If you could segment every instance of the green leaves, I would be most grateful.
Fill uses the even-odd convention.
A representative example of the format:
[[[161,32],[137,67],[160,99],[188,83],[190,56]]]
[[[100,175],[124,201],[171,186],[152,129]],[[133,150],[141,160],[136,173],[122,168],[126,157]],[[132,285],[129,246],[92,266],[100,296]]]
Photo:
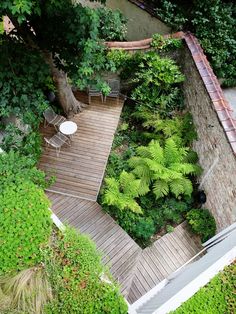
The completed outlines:
[[[145,108],[149,108],[152,112],[159,111],[164,114],[178,106],[178,101],[175,100],[179,97],[179,90],[174,86],[184,80],[184,77],[181,73],[178,67],[173,60],[166,58],[161,58],[155,51],[151,51],[142,55],[141,61],[138,66],[138,70],[135,72],[135,76],[133,80],[138,85],[133,91],[131,97],[135,100],[141,103],[140,108],[137,105],[137,110],[143,112]]]
[[[40,252],[41,247],[48,242],[51,231],[51,214],[48,208],[50,206],[49,202],[42,189],[39,188],[30,181],[22,181],[21,183],[8,185],[0,194],[0,257],[1,261],[0,268],[0,274],[4,274],[8,272],[13,272],[33,266],[40,262],[42,258]]]
[[[206,241],[215,235],[216,231],[216,224],[215,220],[213,216],[209,211],[210,210],[206,209],[202,208],[203,209],[193,209],[187,213],[186,219],[191,227],[192,231],[197,234],[201,237],[201,241],[204,242]]]
[[[236,275],[236,266],[235,262],[230,265],[224,268],[224,270],[217,274],[207,285],[203,287],[198,291],[188,300],[181,305],[178,309],[173,312],[169,312],[172,314],[187,314],[196,312],[201,313],[210,313],[208,314],[223,313],[229,314],[233,313],[236,307],[235,289]]]
[[[114,178],[105,178],[106,185],[106,189],[104,193],[104,203],[110,205],[116,205],[120,210],[129,209],[136,213],[142,213],[142,209],[135,200],[140,194],[140,180],[135,179],[134,175],[132,173],[128,173],[124,171],[122,171],[118,180]]]
[[[69,313],[88,314],[92,313],[117,314],[127,314],[127,305],[120,294],[119,289],[112,279],[107,269],[103,266],[100,255],[96,250],[95,244],[85,235],[80,234],[75,229],[67,228],[63,234],[57,233],[54,238],[54,244],[51,250],[45,256],[46,259],[45,264],[49,279],[53,284],[54,299],[46,306],[45,313],[50,314]],[[101,277],[107,277],[110,283],[103,281]]]
[[[156,196],[156,198],[160,198],[166,196],[171,192],[177,199],[180,195],[191,196],[192,190],[192,184],[187,175],[199,174],[200,168],[199,166],[185,162],[188,153],[188,149],[180,146],[172,139],[170,138],[165,141],[165,146],[161,147],[158,141],[151,141],[147,147],[139,147],[136,151],[138,156],[132,157],[129,162],[130,166],[134,168],[133,173],[141,180],[141,184],[144,188],[145,192],[149,190],[151,182],[153,184],[153,192]]]

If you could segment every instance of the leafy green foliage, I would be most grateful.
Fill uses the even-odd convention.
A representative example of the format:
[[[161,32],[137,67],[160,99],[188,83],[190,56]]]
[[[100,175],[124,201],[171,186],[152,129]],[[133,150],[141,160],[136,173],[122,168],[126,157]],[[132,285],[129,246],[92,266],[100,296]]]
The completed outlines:
[[[139,106],[150,108],[154,110],[171,111],[176,107],[175,101],[178,93],[178,89],[172,89],[176,84],[181,82],[184,80],[184,76],[181,73],[178,67],[173,60],[166,58],[161,58],[156,52],[152,51],[143,55],[142,61],[139,65],[139,68],[135,75],[134,82],[138,85],[132,93],[132,98],[139,102],[143,104]]]
[[[37,128],[42,118],[42,113],[48,107],[44,97],[43,91],[46,78],[50,73],[44,61],[38,52],[31,49],[26,53],[24,45],[22,43],[13,41],[9,42],[4,37],[4,41],[0,48],[0,53],[1,57],[0,66],[0,91],[1,95],[0,102],[0,116],[4,117],[8,117],[12,114],[20,118],[22,122],[28,124],[33,127]]]
[[[155,226],[153,219],[151,217],[143,218],[145,217],[140,217],[136,223],[135,229],[134,230],[134,234],[136,238],[147,240],[153,235],[156,229]]]
[[[203,243],[215,235],[216,231],[216,223],[214,218],[210,212],[206,209],[192,209],[192,210],[188,212],[186,217],[188,222],[190,225],[193,232],[199,234]]]
[[[234,86],[236,82],[236,55],[235,51],[236,43],[236,35],[234,31],[236,23],[236,4],[232,1],[216,0],[187,2],[183,0],[166,0],[156,1],[154,0],[153,3],[156,8],[156,12],[162,19],[164,21],[175,29],[185,29],[193,31],[200,40],[201,44],[204,49],[217,76],[224,79],[224,85],[229,86]]]
[[[0,195],[0,246],[1,247],[0,254],[1,263],[0,266],[0,274],[4,274],[8,272],[13,272],[21,270],[41,262],[41,257],[40,250],[42,246],[48,242],[51,231],[51,214],[48,209],[50,205],[42,189],[37,187],[34,183],[24,180],[20,183],[10,185],[3,190]]]
[[[163,35],[156,33],[158,34],[154,34],[152,37],[151,47],[155,48],[162,51],[168,51],[177,49],[181,47],[182,46],[182,42],[180,39],[170,38],[166,38],[162,36]]]
[[[22,130],[18,128],[18,127],[11,123],[6,126],[4,132],[5,130],[6,135],[5,135],[1,144],[1,148],[5,151],[8,152],[12,150],[16,151],[25,156],[27,156],[32,159],[35,163],[37,162],[41,155],[42,149],[41,144],[42,146],[42,141],[40,133],[37,131],[33,131],[29,125],[28,126],[27,131]]]
[[[53,176],[51,179],[47,180],[44,172],[37,169],[33,160],[24,156],[20,156],[18,152],[11,151],[7,154],[8,153],[4,153],[0,154],[0,194],[5,190],[6,190],[11,186],[16,186],[21,184],[21,182],[26,181],[32,182],[39,187],[43,189],[47,188],[54,180]]]
[[[141,184],[141,192],[143,195],[147,193],[151,186],[156,198],[161,198],[171,193],[177,197],[181,195],[191,196],[192,190],[193,190],[191,180],[187,177],[190,175],[199,174],[200,170],[199,166],[186,162],[188,151],[188,149],[183,147],[179,147],[177,143],[172,139],[170,138],[166,140],[164,148],[156,141],[151,141],[147,147],[142,146],[137,148],[137,156],[131,158],[129,162],[130,166],[134,168],[133,172],[137,177],[141,179],[140,186]]]
[[[234,313],[236,306],[235,290],[236,274],[236,265],[234,262],[232,265],[228,266],[222,271],[213,278],[206,286],[202,288],[192,297],[180,306],[178,309],[170,313],[177,314],[202,313],[207,313],[211,314],[220,313],[230,314]]]
[[[155,5],[157,14],[161,19],[175,30],[178,30],[183,28],[188,20],[185,15],[182,8],[179,0],[175,1],[163,0],[160,1],[152,0],[152,3]],[[190,5],[189,1],[187,5]]]
[[[134,212],[138,213],[142,213],[142,209],[138,204],[135,199],[141,194],[140,187],[140,180],[135,179],[134,175],[132,173],[128,173],[124,171],[122,171],[118,180],[114,178],[106,178],[105,180],[107,188],[104,193],[104,197],[103,202],[109,205],[115,205],[121,210],[125,209],[129,209]]]
[[[127,306],[122,296],[120,295],[118,287],[114,284],[109,274],[102,264],[100,255],[97,253],[95,245],[87,236],[79,234],[73,229],[67,228],[64,234],[58,233],[53,244],[52,250],[46,254],[46,268],[48,272],[50,281],[54,288],[54,299],[45,309],[45,313],[56,314],[61,314],[78,313],[85,314],[98,313],[127,314]],[[101,279],[102,275],[107,277],[105,281]]]
[[[177,115],[171,118],[161,119],[159,113],[153,114],[149,110],[141,112],[137,116],[145,119],[143,126],[151,131],[151,135],[149,132],[149,138],[154,138],[160,140],[170,138],[170,137],[184,146],[189,146],[193,141],[197,139],[197,134],[194,126],[192,117],[190,113],[187,113],[183,115]],[[154,136],[155,133],[158,136]]]
[[[116,41],[114,40],[120,41],[125,40],[127,32],[127,28],[126,26],[127,20],[119,10],[113,10],[106,8],[98,8],[97,11],[99,16],[100,22],[100,37],[104,39],[105,40]]]
[[[132,59],[132,55],[126,51],[124,50],[114,49],[112,49],[107,52],[107,57],[109,61],[114,72],[121,69],[122,67],[123,71],[127,71],[125,70],[124,70],[128,63]]]
[[[142,98],[146,101],[127,101],[122,114],[122,121],[116,133],[106,172],[105,183],[100,192],[100,201],[104,209],[114,217],[121,227],[129,233],[141,246],[149,245],[151,236],[157,232],[163,233],[184,220],[185,214],[191,207],[190,197],[192,190],[191,176],[201,171],[196,164],[198,155],[184,146],[189,146],[196,137],[196,132],[194,128],[192,118],[189,113],[181,114],[178,110],[183,109],[183,96],[178,84],[184,79],[178,68],[170,59],[162,59],[153,51],[146,54],[138,53],[130,56],[126,52],[113,50],[108,53],[110,60],[119,71],[122,78],[130,80],[133,76],[137,78],[140,73],[145,76],[145,80],[135,81],[133,94],[142,85]],[[120,187],[120,176],[124,169],[131,182],[141,178],[139,191],[128,197]],[[153,149],[149,156],[139,156],[135,152],[143,149],[143,145],[148,145],[153,139],[158,140],[159,147],[163,152],[163,162],[168,164],[162,164],[158,159],[158,153]],[[123,209],[128,208],[130,200],[142,209],[142,213]],[[166,149],[165,145],[167,138],[175,146],[171,148]],[[164,66],[157,74],[149,77],[145,73],[157,72],[158,67]],[[139,158],[140,164],[136,167],[131,163]],[[182,199],[183,201],[170,198],[170,194]],[[150,98],[150,93],[155,93],[159,96]],[[134,176],[130,176],[132,168],[134,168]],[[106,183],[107,177],[110,184],[109,189]],[[104,201],[106,192],[110,197]],[[151,83],[154,76],[156,85]],[[143,150],[148,150],[150,146],[146,146]],[[158,186],[158,180],[163,186]],[[164,153],[169,155],[164,158]],[[159,176],[164,177],[161,181]],[[148,81],[150,77],[150,82],[145,85]],[[188,194],[188,199],[184,196]]]

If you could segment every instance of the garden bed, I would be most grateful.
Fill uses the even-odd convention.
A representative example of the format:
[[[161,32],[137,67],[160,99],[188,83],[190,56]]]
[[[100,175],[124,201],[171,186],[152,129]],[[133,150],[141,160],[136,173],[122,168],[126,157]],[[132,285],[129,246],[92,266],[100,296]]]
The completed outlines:
[[[121,70],[120,78],[129,82],[128,99],[125,104],[113,145],[106,171],[104,183],[100,193],[100,202],[104,209],[142,246],[146,246],[158,237],[170,231],[186,218],[197,220],[200,225],[202,240],[204,241],[215,233],[215,225],[208,211],[199,210],[199,215],[194,212],[187,215],[197,205],[193,197],[195,188],[196,176],[202,172],[197,163],[197,155],[191,148],[192,141],[198,139],[191,116],[184,107],[182,83],[185,79],[175,62],[163,54],[182,46],[179,40],[165,39],[157,34],[152,41],[153,50],[145,53],[137,53],[132,56],[125,52],[117,51],[111,51],[110,56]],[[202,224],[201,215],[209,216],[209,234],[203,235],[205,228]]]
[[[202,288],[192,297],[187,301],[182,304],[178,309],[171,313],[175,314],[194,313],[197,311],[197,313],[235,313],[236,303],[235,292],[236,270],[236,260],[234,263],[227,267],[221,272],[212,279],[206,286]]]

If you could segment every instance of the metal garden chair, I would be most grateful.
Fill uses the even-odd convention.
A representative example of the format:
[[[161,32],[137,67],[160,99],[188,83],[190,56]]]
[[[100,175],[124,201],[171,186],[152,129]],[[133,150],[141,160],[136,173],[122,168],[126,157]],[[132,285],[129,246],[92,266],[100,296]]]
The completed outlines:
[[[56,114],[52,108],[50,107],[48,108],[47,108],[43,114],[43,115],[45,119],[44,123],[44,127],[45,127],[50,124],[54,126],[57,131],[59,127],[62,122],[66,121],[66,118],[60,115]]]
[[[65,135],[60,132],[58,132],[49,139],[45,137],[44,138],[45,141],[47,146],[51,146],[55,148],[56,150],[57,157],[59,156],[61,148],[65,143],[69,146],[70,146],[70,139]]]
[[[91,102],[91,97],[98,96],[100,96],[103,103],[103,95],[101,91],[99,91],[95,85],[91,85],[89,86],[88,86],[87,90],[89,101],[89,105]]]
[[[111,90],[109,94],[104,98],[104,99],[106,103],[106,98],[108,97],[117,98],[117,105],[119,101],[120,89],[120,81],[117,79],[110,79],[108,80],[107,81],[107,82]]]

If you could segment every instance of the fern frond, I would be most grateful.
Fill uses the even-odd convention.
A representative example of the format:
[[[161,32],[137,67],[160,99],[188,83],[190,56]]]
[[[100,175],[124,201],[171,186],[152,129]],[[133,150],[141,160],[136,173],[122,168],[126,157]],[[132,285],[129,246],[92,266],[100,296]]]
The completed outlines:
[[[176,143],[172,138],[170,138],[166,140],[164,149],[165,163],[167,166],[173,163],[176,163],[181,161],[182,157],[179,152],[179,150]]]
[[[113,190],[114,193],[118,193],[119,191],[119,182],[114,178],[106,178],[105,181],[107,188],[108,189]]]
[[[142,178],[140,183],[139,190],[139,195],[143,196],[143,195],[147,194],[150,190],[149,188],[150,182],[146,183],[148,182],[143,179]]]
[[[181,179],[175,179],[170,182],[170,191],[174,194],[176,198],[181,194],[184,194],[185,190],[184,189],[183,180]]]
[[[151,158],[156,162],[162,165],[163,165],[165,161],[164,156],[164,151],[162,147],[160,145],[158,141],[156,141],[152,140],[149,144],[148,147],[149,151],[151,154]]]
[[[156,197],[156,199],[163,197],[167,195],[168,195],[169,191],[169,187],[168,183],[163,180],[157,180],[153,185],[153,191]]]
[[[194,163],[198,162],[198,156],[196,152],[192,150],[189,150],[186,156],[183,161],[184,162],[190,163]]]
[[[183,178],[182,180],[182,184],[184,188],[184,192],[185,190],[184,194],[187,196],[191,196],[192,192],[193,192],[193,188],[191,180],[187,179],[188,178]]]
[[[127,173],[126,171],[122,171],[122,172],[120,175],[119,181],[120,185],[121,192],[122,192],[129,197],[137,197],[139,194],[140,179],[138,181],[132,173]]]
[[[196,166],[192,164],[188,163],[174,163],[170,165],[170,169],[181,173],[185,175],[191,174],[195,174],[196,170]]]
[[[149,147],[141,146],[137,148],[136,151],[139,156],[143,158],[150,158],[152,157]]]
[[[134,174],[144,182],[149,185],[151,181],[152,175],[152,173],[150,169],[147,165],[146,163],[145,165],[141,166],[137,166],[133,171]]]
[[[130,200],[127,204],[127,209],[129,209],[135,213],[140,214],[144,213],[143,212],[141,208],[138,203],[134,200]]]

